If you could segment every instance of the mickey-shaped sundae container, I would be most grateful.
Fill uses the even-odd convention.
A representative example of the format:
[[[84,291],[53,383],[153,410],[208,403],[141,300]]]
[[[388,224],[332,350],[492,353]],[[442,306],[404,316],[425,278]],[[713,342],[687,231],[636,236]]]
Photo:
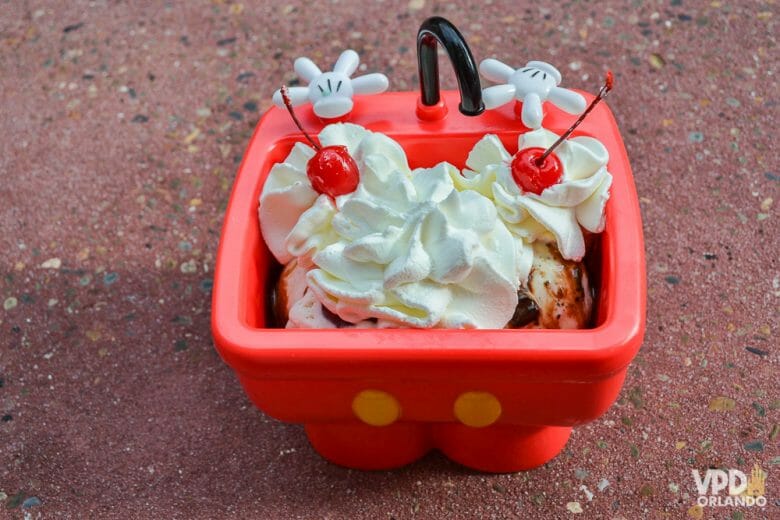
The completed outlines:
[[[562,88],[558,69],[536,60],[517,69],[488,58],[478,69],[497,85],[482,90],[476,65],[463,37],[449,21],[436,16],[423,22],[417,40],[421,92],[385,92],[389,80],[379,73],[350,78],[359,64],[355,51],[344,51],[331,72],[322,73],[309,59],[298,58],[294,69],[309,86],[284,88],[273,95],[276,104],[258,124],[236,178],[220,242],[213,294],[212,330],[219,353],[234,370],[252,402],[279,420],[302,423],[315,450],[334,463],[363,470],[401,467],[435,448],[468,467],[496,473],[529,469],[550,460],[564,447],[573,426],[598,418],[614,402],[644,334],[646,296],[641,218],[628,160],[615,121],[601,99],[613,87],[611,74],[596,97]],[[455,68],[460,92],[439,92],[436,44],[444,46]]]

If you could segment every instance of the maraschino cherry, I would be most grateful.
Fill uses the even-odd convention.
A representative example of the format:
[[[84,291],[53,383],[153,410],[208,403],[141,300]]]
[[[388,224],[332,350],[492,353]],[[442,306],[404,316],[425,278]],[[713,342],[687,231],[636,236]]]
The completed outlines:
[[[337,145],[322,147],[314,142],[302,126],[294,113],[286,86],[281,86],[281,97],[293,120],[309,142],[317,151],[307,164],[307,175],[314,189],[319,193],[328,195],[332,198],[352,192],[357,188],[359,181],[359,170],[354,160],[349,154],[347,147],[342,145]]]
[[[580,125],[585,118],[613,87],[614,79],[612,72],[608,71],[603,85],[594,99],[572,126],[551,146],[547,149],[536,147],[526,148],[519,151],[513,156],[511,163],[511,170],[514,180],[524,192],[530,192],[539,195],[546,189],[558,183],[563,175],[563,167],[560,160],[553,150],[569,137],[576,127]]]
[[[545,148],[535,147],[522,149],[512,157],[511,169],[514,180],[524,192],[531,192],[539,195],[547,188],[559,182],[563,174],[563,166],[556,154],[550,154],[540,162],[540,158],[545,152]]]

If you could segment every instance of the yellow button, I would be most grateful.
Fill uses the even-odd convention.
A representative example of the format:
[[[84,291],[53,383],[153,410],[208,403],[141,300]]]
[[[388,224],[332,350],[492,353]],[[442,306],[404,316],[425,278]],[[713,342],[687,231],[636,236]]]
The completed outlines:
[[[394,423],[400,416],[401,409],[398,401],[391,395],[385,392],[377,390],[364,390],[357,394],[353,400],[352,405],[352,410],[358,418],[369,425],[378,426],[384,426]]]
[[[454,414],[459,421],[465,425],[473,427],[483,427],[488,426],[497,421],[500,416],[502,411],[501,404],[495,396],[487,392],[472,391],[474,392],[466,392],[459,395],[454,404]]]

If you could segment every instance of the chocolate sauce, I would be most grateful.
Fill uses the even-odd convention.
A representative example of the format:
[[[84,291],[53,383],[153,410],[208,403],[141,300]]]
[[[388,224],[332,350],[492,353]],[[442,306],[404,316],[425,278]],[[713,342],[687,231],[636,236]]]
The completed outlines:
[[[341,318],[336,314],[331,311],[324,306],[322,307],[323,316],[336,326],[336,328],[342,328],[354,326],[354,324],[346,321]]]
[[[283,298],[279,295],[281,277],[283,270],[283,266],[273,260],[270,266],[267,278],[267,286],[271,290],[267,290],[265,296],[265,323],[267,328],[284,328],[287,321]]]
[[[601,287],[602,277],[602,243],[603,235],[585,232],[586,245],[588,253],[582,261],[588,276],[589,287],[593,303],[593,309],[586,325],[587,328],[594,328],[597,324],[599,295]]]
[[[518,303],[515,309],[513,316],[507,324],[507,328],[521,328],[536,321],[539,316],[539,307],[533,299],[523,291],[518,291]]]

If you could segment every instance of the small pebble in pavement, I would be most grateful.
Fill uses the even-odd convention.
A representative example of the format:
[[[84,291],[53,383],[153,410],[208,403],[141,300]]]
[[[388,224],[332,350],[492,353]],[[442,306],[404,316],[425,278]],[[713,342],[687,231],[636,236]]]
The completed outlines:
[[[39,506],[42,504],[41,500],[37,497],[33,496],[24,500],[23,504],[22,502],[22,507],[26,509],[34,507]]]
[[[704,141],[704,137],[703,133],[699,132],[690,132],[688,138],[689,142],[694,143],[700,143]]]

